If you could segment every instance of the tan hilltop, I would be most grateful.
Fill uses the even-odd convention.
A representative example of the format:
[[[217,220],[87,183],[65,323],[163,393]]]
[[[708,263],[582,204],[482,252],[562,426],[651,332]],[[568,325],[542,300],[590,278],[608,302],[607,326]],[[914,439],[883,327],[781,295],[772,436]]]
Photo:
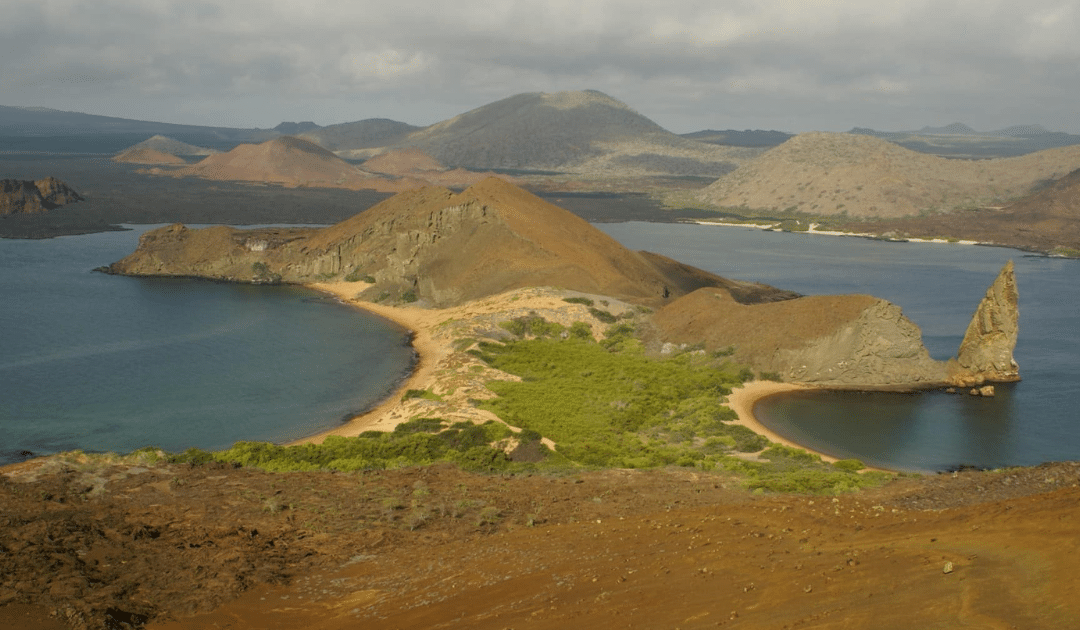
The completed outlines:
[[[426,188],[401,194],[329,228],[241,230],[225,227],[190,230],[178,224],[145,233],[136,252],[109,267],[112,273],[160,276],[195,276],[229,281],[310,283],[352,278],[372,281],[356,288],[356,298],[372,302],[411,303],[427,308],[446,308],[515,289],[546,286],[606,296],[655,309],[655,342],[704,343],[713,350],[735,346],[738,359],[762,371],[779,371],[786,380],[859,387],[929,387],[957,380],[946,364],[931,360],[921,341],[921,333],[893,304],[867,296],[803,297],[768,286],[729,280],[652,253],[631,251],[580,218],[502,180],[489,179],[458,194],[442,188]],[[981,382],[988,377],[967,369],[964,382]],[[1015,317],[1015,301],[996,312],[1002,317]]]
[[[717,180],[698,195],[699,199],[716,206],[771,211],[791,211],[823,216],[838,215],[887,218],[993,205],[1025,194],[1039,182],[1060,177],[1080,166],[1080,147],[1074,146],[1046,150],[1018,157],[974,161],[950,159],[915,152],[882,139],[856,134],[815,132],[797,135]]]
[[[113,161],[121,163],[142,164],[185,164],[186,162],[181,158],[172,154],[149,148],[136,146],[128,149],[118,154],[112,158]]]
[[[176,176],[193,176],[217,180],[275,183],[290,186],[359,187],[362,181],[371,177],[332,153],[311,142],[289,136],[283,136],[257,145],[242,144],[227,152],[211,155],[194,165],[174,172]]]

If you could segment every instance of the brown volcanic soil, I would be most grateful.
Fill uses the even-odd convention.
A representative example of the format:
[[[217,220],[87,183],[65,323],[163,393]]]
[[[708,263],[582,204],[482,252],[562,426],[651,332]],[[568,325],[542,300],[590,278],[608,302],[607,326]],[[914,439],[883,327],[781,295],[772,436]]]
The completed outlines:
[[[248,181],[283,184],[289,186],[304,186],[379,189],[379,185],[388,183],[383,179],[367,174],[328,151],[309,141],[289,136],[283,136],[258,145],[242,144],[228,152],[210,155],[195,165],[169,173],[178,176],[195,176],[213,180]]]
[[[51,460],[35,472],[33,463],[7,469],[0,479],[0,623],[23,628],[90,627],[119,627],[148,618],[148,628],[603,628],[868,628],[1071,628],[1080,614],[1080,581],[1074,572],[1080,537],[1074,509],[1080,497],[1080,464],[1070,463],[1001,471],[899,479],[882,489],[842,497],[749,495],[730,477],[679,469],[644,472],[615,470],[566,475],[486,476],[443,466],[352,474],[312,473],[271,474],[225,466],[107,465]]]
[[[807,340],[825,336],[855,319],[880,299],[866,295],[836,295],[808,296],[765,304],[740,304],[725,292],[703,288],[674,301],[656,313],[652,321],[665,338],[677,343],[703,343],[705,347],[715,349],[738,346],[736,358],[766,355],[780,349],[800,348]]]
[[[1080,252],[1080,170],[1075,170],[1046,188],[1003,207],[980,209],[951,214],[876,222],[849,222],[840,226],[845,230],[921,238],[950,237],[1050,253],[1059,247]]]
[[[1076,146],[1045,150],[1018,157],[983,160],[952,160],[915,152],[881,139],[861,135],[814,132],[798,135],[719,179],[698,195],[700,200],[723,207],[743,207],[753,210],[792,211],[821,216],[849,215],[853,217],[893,218],[925,212],[945,212],[994,204],[1026,194],[1038,183],[1060,177],[1080,166],[1080,147]]]

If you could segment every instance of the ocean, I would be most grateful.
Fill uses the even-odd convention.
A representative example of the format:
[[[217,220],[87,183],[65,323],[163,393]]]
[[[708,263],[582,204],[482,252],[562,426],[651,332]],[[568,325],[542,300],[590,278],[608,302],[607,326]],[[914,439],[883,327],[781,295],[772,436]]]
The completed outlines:
[[[290,441],[333,427],[389,395],[410,371],[415,357],[406,332],[394,324],[331,300],[316,292],[294,287],[247,286],[186,279],[127,278],[93,272],[133,251],[141,233],[155,226],[137,226],[135,230],[37,240],[0,240],[0,464],[23,460],[28,456],[73,449],[125,452],[150,445],[177,452],[192,447],[220,449],[240,440]]]
[[[233,285],[194,280],[126,278],[92,272],[134,250],[139,234],[153,226],[137,226],[136,230],[32,241],[0,240],[0,464],[61,450],[128,451],[152,444],[173,452],[192,447],[223,448],[238,440],[288,441],[326,429],[385,397],[408,372],[414,358],[404,332],[392,324],[300,288]],[[1030,256],[1015,250],[954,244],[897,243],[700,225],[629,222],[597,225],[629,248],[650,250],[731,278],[759,281],[806,294],[866,293],[891,300],[922,328],[925,342],[935,358],[946,359],[956,351],[974,309],[1006,260],[1015,259],[1021,311],[1020,336],[1016,352],[1023,382],[998,387],[998,396],[987,399],[932,392],[916,394],[816,393],[783,395],[761,402],[756,411],[763,422],[778,433],[817,450],[891,469],[929,471],[965,464],[992,468],[1080,458],[1080,326],[1079,261]]]

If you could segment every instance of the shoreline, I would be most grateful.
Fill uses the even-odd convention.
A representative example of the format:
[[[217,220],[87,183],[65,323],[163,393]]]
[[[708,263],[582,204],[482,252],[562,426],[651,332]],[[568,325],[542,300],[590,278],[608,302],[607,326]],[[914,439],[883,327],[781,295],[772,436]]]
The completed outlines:
[[[890,238],[874,233],[846,232],[829,230],[816,230],[818,224],[811,223],[807,230],[788,230],[787,233],[843,237],[853,237],[888,242],[904,242],[938,244],[995,246],[995,243],[957,239],[912,237]],[[780,223],[744,223],[722,222],[702,220],[693,220],[686,222],[705,226],[728,227],[738,227],[777,232],[785,232],[779,228]],[[1008,245],[1002,246],[1016,249],[1016,246]]]
[[[787,392],[817,390],[818,388],[806,385],[780,382],[755,380],[747,382],[741,386],[733,389],[727,397],[726,405],[736,413],[738,417],[736,423],[746,427],[774,442],[789,447],[801,449],[818,456],[828,463],[839,461],[839,458],[792,441],[776,433],[762,424],[754,414],[754,409],[757,403],[767,398]]]
[[[304,286],[330,295],[346,305],[386,319],[405,329],[410,336],[410,346],[417,356],[410,374],[400,382],[396,389],[375,406],[351,418],[342,425],[285,443],[289,446],[308,443],[321,444],[328,436],[354,437],[365,431],[372,430],[388,431],[408,419],[400,408],[403,394],[410,389],[429,389],[435,380],[435,367],[453,351],[448,345],[435,341],[432,334],[433,323],[429,320],[439,317],[437,310],[404,307],[392,307],[358,300],[354,297],[365,285],[361,283],[334,282],[330,283],[311,283]]]

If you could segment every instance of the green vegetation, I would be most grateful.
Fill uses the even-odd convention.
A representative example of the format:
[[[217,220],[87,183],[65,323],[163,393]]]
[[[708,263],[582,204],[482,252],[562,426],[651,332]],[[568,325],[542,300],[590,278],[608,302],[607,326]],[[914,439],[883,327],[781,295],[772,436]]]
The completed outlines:
[[[418,389],[409,389],[402,395],[402,401],[418,398],[437,401],[441,401],[442,397],[428,390]]]
[[[568,297],[563,299],[564,302],[576,304],[581,304],[587,306],[593,306],[594,302],[592,299],[584,297]]]
[[[280,274],[271,272],[267,264],[263,262],[254,262],[252,265],[252,282],[258,284],[277,284],[281,282],[281,278]]]
[[[364,274],[359,270],[354,270],[345,276],[344,279],[347,282],[358,282],[362,281],[368,283],[375,284],[375,279],[372,275]]]
[[[493,381],[487,385],[499,397],[474,403],[522,430],[516,434],[503,423],[491,421],[481,425],[420,416],[396,427],[392,433],[368,431],[355,438],[329,437],[320,445],[280,446],[266,443],[240,442],[226,451],[210,452],[192,449],[171,457],[171,461],[193,463],[224,462],[276,471],[332,470],[357,471],[450,462],[470,471],[572,470],[597,467],[644,468],[675,465],[736,476],[754,492],[841,493],[884,482],[888,473],[856,472],[866,467],[855,459],[829,464],[807,451],[774,444],[735,421],[735,413],[721,403],[732,387],[752,376],[747,368],[730,362],[729,352],[684,352],[670,358],[656,359],[646,356],[630,322],[621,321],[608,329],[602,342],[595,341],[590,326],[578,321],[568,329],[532,314],[502,323],[515,337],[506,343],[481,342],[469,352],[495,368],[519,376],[521,382]],[[408,390],[402,398],[441,399],[427,390]],[[489,511],[478,518],[479,525],[497,523],[498,511]],[[409,519],[419,528],[428,516],[420,510]],[[500,446],[513,437],[519,445],[508,453]],[[553,452],[541,440],[546,437],[557,443]]]
[[[560,324],[548,321],[532,312],[530,315],[516,318],[500,323],[501,327],[518,337],[558,337],[567,329]]]
[[[510,436],[512,432],[503,424],[491,421],[483,425],[461,422],[443,428],[443,421],[435,418],[418,418],[398,426],[393,433],[370,432],[355,438],[330,436],[321,444],[282,446],[261,442],[237,442],[231,449],[215,452],[192,449],[171,457],[172,462],[200,464],[215,461],[254,467],[274,472],[326,470],[358,471],[432,464],[438,462],[452,462],[467,470],[491,472],[510,469],[515,466],[503,451],[492,447],[492,443]]]
[[[595,318],[604,323],[609,324],[615,323],[617,319],[614,315],[607,311],[591,307],[588,310]]]

